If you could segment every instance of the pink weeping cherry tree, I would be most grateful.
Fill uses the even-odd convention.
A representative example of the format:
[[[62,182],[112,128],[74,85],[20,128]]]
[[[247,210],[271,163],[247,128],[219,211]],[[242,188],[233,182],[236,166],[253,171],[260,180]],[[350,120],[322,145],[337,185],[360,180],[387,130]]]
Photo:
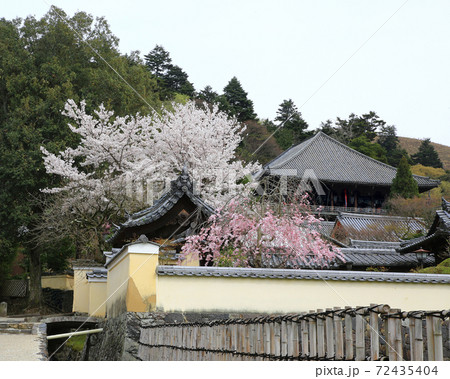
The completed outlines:
[[[209,219],[209,225],[200,230],[199,234],[188,237],[182,253],[182,259],[188,256],[197,255],[204,260],[206,265],[244,267],[259,267],[298,268],[304,264],[310,267],[326,267],[334,261],[345,261],[341,251],[322,238],[320,232],[320,218],[308,212],[307,196],[303,196],[298,202],[287,204],[278,204],[276,209],[260,202],[253,201],[249,198],[232,200]]]

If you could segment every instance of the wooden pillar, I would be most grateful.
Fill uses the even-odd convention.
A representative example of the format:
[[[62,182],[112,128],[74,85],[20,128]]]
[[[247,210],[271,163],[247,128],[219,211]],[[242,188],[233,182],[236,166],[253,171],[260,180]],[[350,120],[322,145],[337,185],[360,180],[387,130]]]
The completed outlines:
[[[354,355],[353,348],[353,333],[352,320],[352,316],[348,314],[345,314],[344,320],[345,326],[345,359],[348,360],[353,360]],[[351,307],[346,305],[345,309],[350,309]]]
[[[371,309],[369,314],[370,336],[370,341],[371,361],[375,361],[379,359],[379,336],[378,332],[379,328],[379,320],[378,313],[375,312],[379,310],[377,309]],[[371,307],[376,305],[375,304],[371,304]]]
[[[356,353],[355,360],[361,361],[365,360],[365,326],[364,321],[363,310],[361,310],[356,312],[355,329],[355,351]]]
[[[317,350],[318,358],[324,358],[325,356],[325,321],[323,315],[319,315],[321,316],[317,316]],[[318,308],[317,313],[319,313],[323,312],[323,310]]]
[[[336,313],[333,315],[335,342],[335,359],[340,360],[344,358],[344,336],[341,316]],[[335,306],[334,311],[339,310],[339,308]]]
[[[335,336],[333,324],[333,315],[329,313],[326,317],[325,323],[326,329],[326,346],[327,358],[333,359],[335,356]],[[330,308],[325,309],[330,312],[332,312]]]
[[[310,316],[309,321],[309,345],[310,357],[312,358],[317,357],[317,336],[316,323],[316,319]],[[314,313],[314,311],[310,311],[310,313]]]

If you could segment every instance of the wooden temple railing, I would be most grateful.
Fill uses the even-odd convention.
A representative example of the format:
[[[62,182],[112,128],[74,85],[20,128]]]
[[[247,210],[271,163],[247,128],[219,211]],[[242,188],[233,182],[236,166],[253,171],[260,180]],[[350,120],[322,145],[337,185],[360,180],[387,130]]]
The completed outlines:
[[[337,214],[339,212],[355,213],[370,214],[381,214],[383,215],[388,213],[386,209],[382,208],[360,207],[355,207],[333,206],[328,206],[308,205],[310,211],[314,213],[333,213]]]

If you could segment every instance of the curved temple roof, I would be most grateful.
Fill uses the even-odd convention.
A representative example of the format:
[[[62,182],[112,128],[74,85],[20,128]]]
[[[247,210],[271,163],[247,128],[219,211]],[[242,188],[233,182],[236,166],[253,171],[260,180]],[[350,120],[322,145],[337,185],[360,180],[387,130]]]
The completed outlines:
[[[208,217],[215,212],[213,208],[203,201],[199,196],[194,193],[194,186],[185,167],[177,179],[172,181],[170,190],[165,193],[150,207],[131,215],[128,220],[121,224],[112,237],[107,242],[114,242],[119,236],[123,234],[126,229],[149,224],[159,219],[171,210],[183,196],[187,196],[190,200],[196,206]]]
[[[306,170],[313,170],[318,180],[326,182],[366,184],[367,185],[390,186],[396,174],[397,169],[367,156],[330,137],[322,132],[318,132],[315,136],[287,150],[264,167],[264,172],[273,175],[285,175],[282,170],[297,170],[296,176],[302,177]],[[420,190],[424,191],[438,186],[439,181],[425,177],[413,175],[418,184]]]

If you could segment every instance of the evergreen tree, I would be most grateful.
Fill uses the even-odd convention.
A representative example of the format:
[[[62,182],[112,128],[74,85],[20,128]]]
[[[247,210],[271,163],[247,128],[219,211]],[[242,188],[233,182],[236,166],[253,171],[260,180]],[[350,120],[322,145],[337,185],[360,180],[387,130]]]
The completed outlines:
[[[150,72],[156,77],[161,79],[165,76],[172,65],[171,63],[172,61],[169,52],[166,51],[163,46],[156,45],[154,49],[149,52],[148,54],[144,56],[146,65]]]
[[[78,11],[72,18],[68,18],[61,9],[52,6],[50,10],[40,21],[30,16],[25,21],[0,19],[0,128],[0,227],[0,275],[5,274],[7,265],[17,250],[22,249],[29,261],[30,287],[30,306],[37,307],[40,302],[40,256],[44,248],[37,248],[30,231],[42,213],[42,207],[33,200],[42,195],[40,189],[56,185],[57,178],[46,175],[40,147],[44,146],[50,151],[58,151],[66,147],[72,146],[78,142],[67,124],[67,119],[60,113],[68,97],[76,101],[85,98],[88,111],[102,103],[112,108],[120,115],[139,112],[146,115],[150,110],[147,103],[157,108],[160,104],[156,92],[157,84],[144,65],[120,54],[117,48],[118,40],[111,32],[107,23],[102,17],[95,21],[92,16]],[[145,99],[146,103],[133,92],[109,67],[99,60],[82,40],[95,48]],[[74,26],[82,35],[81,39],[68,25]],[[51,242],[63,248],[58,241]]]
[[[174,99],[175,93],[179,93],[191,97],[193,97],[195,93],[195,89],[192,83],[188,81],[188,74],[183,71],[179,66],[172,64],[172,60],[169,53],[165,50],[163,46],[156,45],[154,49],[144,56],[147,68],[156,78],[161,89],[161,99],[166,100]]]
[[[413,177],[406,157],[402,157],[398,166],[396,175],[392,183],[390,195],[392,197],[399,196],[405,198],[412,198],[419,194],[417,181]]]
[[[254,111],[253,103],[247,96],[247,92],[245,92],[237,78],[234,76],[224,88],[224,96],[230,106],[230,113],[238,119],[238,121],[242,122],[250,120],[255,120],[257,116]]]
[[[257,161],[263,165],[272,160],[282,153],[282,151],[273,135],[272,138],[266,126],[266,122],[260,123],[254,120],[250,120],[245,123],[246,129],[243,134],[243,139],[237,151],[237,157],[247,162]]]
[[[274,121],[278,121],[280,124],[284,122],[283,126],[279,129],[275,135],[277,141],[282,149],[286,149],[293,145],[300,143],[305,139],[310,136],[311,133],[306,132],[308,125],[306,121],[301,116],[301,115],[293,101],[290,99],[288,100],[284,100],[280,105],[277,111],[277,115]]]
[[[337,117],[333,127],[333,123],[329,120],[321,124],[321,128],[324,133],[341,142],[348,145],[350,141],[363,135],[372,143],[377,135],[377,129],[382,128],[387,123],[380,119],[378,115],[375,112],[371,111],[370,112],[362,115],[361,117],[354,114],[350,114],[348,119],[342,119]]]
[[[164,85],[171,91],[182,94],[192,97],[194,96],[195,91],[194,87],[192,83],[188,81],[188,76],[180,67],[175,65],[170,67],[165,76],[163,77]]]
[[[442,160],[441,162],[438,154],[431,143],[430,138],[423,140],[421,144],[417,153],[411,156],[415,164],[423,164],[421,165],[437,168],[443,168]]]
[[[399,140],[396,133],[396,127],[387,125],[388,126],[382,126],[378,134],[378,142],[384,149],[386,151],[387,163],[395,167],[397,167],[402,157],[406,156],[409,162],[409,155],[405,149],[400,148],[399,144]]]
[[[207,85],[204,89],[199,92],[198,97],[200,99],[210,104],[215,104],[213,103],[217,102],[218,95],[219,97],[218,93],[213,90],[211,86]]]
[[[361,135],[350,142],[348,146],[372,158],[387,164],[386,152],[383,147],[379,144],[370,142],[365,135]]]

